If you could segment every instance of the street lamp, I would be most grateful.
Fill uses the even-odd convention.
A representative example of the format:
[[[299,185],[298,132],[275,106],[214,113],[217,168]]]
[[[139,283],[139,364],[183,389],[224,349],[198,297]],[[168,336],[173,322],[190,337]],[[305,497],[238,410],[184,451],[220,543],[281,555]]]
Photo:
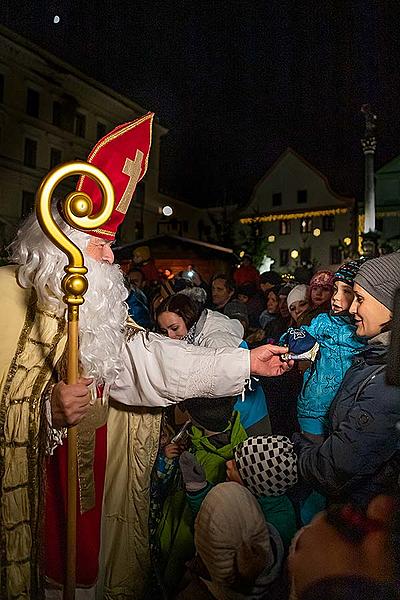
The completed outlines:
[[[298,250],[295,249],[291,251],[291,258],[295,260],[296,259],[298,258],[299,254]]]
[[[319,228],[315,228],[313,231],[313,235],[316,237],[319,237],[321,234],[321,230]]]

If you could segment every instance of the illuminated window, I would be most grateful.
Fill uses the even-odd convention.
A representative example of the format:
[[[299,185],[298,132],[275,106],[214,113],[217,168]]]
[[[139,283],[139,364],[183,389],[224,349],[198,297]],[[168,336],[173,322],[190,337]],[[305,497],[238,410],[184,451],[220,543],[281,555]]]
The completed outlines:
[[[289,235],[291,231],[291,225],[290,220],[281,220],[283,221],[279,221],[279,231],[280,235]]]
[[[311,233],[312,231],[312,218],[308,217],[306,218],[301,219],[300,224],[300,233]]]

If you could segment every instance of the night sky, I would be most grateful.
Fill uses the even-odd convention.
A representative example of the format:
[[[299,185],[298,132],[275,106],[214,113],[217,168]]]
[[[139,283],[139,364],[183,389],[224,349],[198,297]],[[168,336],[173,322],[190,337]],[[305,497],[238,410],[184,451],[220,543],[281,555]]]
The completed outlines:
[[[400,3],[383,0],[336,1],[246,0],[143,1],[77,0],[31,1],[1,0],[0,22],[136,101],[146,109],[155,111],[161,124],[171,130],[162,143],[160,190],[199,205],[246,203],[254,186],[282,151],[291,146],[327,175],[336,192],[361,196],[363,183],[363,158],[359,141],[365,124],[359,110],[363,103],[371,103],[379,119],[377,161],[378,167],[400,153],[399,99],[400,95]],[[53,16],[60,15],[60,24],[53,24]]]

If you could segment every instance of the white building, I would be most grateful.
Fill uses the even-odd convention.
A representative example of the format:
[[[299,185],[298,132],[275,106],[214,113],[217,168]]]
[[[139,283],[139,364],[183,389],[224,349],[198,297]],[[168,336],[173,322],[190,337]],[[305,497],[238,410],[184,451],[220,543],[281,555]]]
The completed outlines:
[[[338,195],[331,189],[326,177],[289,147],[271,167],[256,186],[249,202],[240,213],[240,222],[243,228],[249,228],[250,223],[257,223],[258,235],[268,239],[267,254],[274,262],[271,268],[283,272],[288,272],[303,262],[328,267],[334,267],[343,261],[343,249],[356,243],[356,224],[353,211],[354,199]]]
[[[32,210],[35,193],[41,180],[51,168],[60,163],[78,159],[85,160],[91,149],[99,139],[118,124],[135,119],[148,111],[129,99],[85,75],[56,57],[6,28],[0,26],[0,246],[11,241],[20,220]],[[120,242],[125,243],[168,230],[175,234],[195,237],[199,234],[197,224],[200,218],[207,219],[205,211],[163,195],[158,192],[160,150],[160,138],[168,132],[155,121],[153,129],[153,139],[148,170],[145,178],[139,185],[124,222],[120,235]],[[59,192],[62,196],[75,186],[75,182],[71,181],[60,187]],[[174,211],[171,217],[162,217],[163,205],[170,205]]]

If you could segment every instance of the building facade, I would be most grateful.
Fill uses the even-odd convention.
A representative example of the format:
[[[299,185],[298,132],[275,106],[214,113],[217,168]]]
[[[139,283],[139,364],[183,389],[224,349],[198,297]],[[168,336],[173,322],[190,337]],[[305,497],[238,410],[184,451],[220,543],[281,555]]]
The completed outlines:
[[[400,248],[400,155],[399,155],[378,170],[375,175],[376,183],[376,229],[381,235],[380,240],[380,244],[388,243],[396,250]]]
[[[356,244],[357,229],[354,211],[355,199],[336,194],[331,188],[326,177],[293,150],[289,148],[282,154],[256,186],[249,202],[240,213],[240,222],[243,234],[251,228],[268,243],[266,247],[266,256],[273,261],[271,268],[283,272],[290,272],[303,263],[317,266],[334,268],[343,261],[344,256],[350,255]]]
[[[14,235],[19,223],[33,209],[35,193],[42,179],[50,169],[58,164],[77,159],[85,160],[95,143],[118,124],[140,117],[148,111],[134,102],[86,75],[34,44],[4,27],[0,27],[0,248],[9,243]],[[198,221],[208,217],[205,211],[159,193],[160,138],[168,132],[155,120],[153,128],[153,139],[147,174],[139,184],[118,237],[119,243],[127,243],[147,236],[170,232],[179,235],[198,237]],[[74,188],[75,180],[61,184],[56,193],[62,197]],[[162,210],[165,205],[172,207],[172,215],[164,217]]]

